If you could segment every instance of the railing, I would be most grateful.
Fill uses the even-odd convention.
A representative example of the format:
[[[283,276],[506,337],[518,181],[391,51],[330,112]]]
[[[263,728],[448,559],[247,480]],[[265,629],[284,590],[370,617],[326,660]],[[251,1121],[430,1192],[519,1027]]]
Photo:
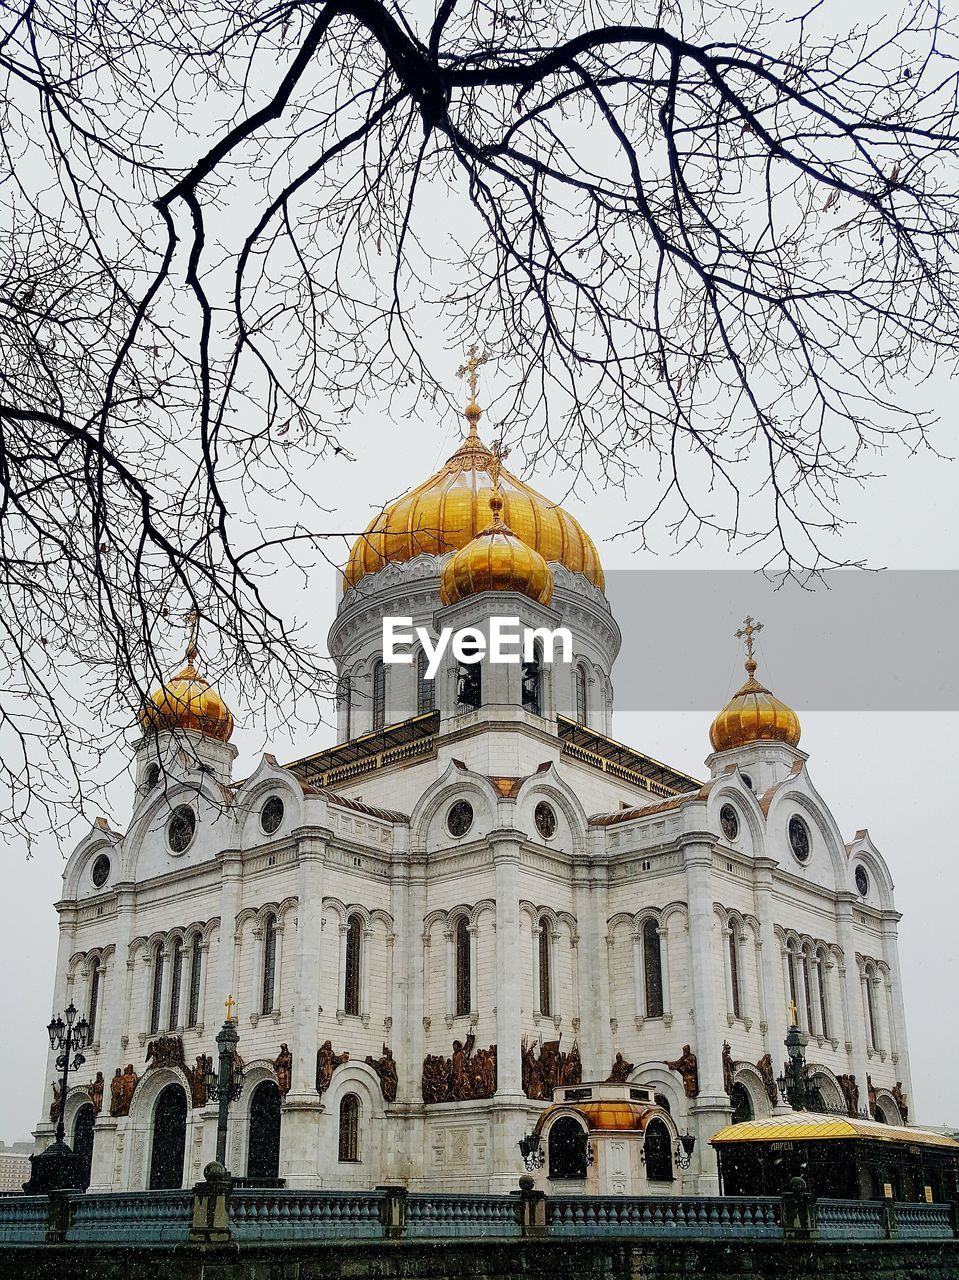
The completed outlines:
[[[48,1222],[48,1202],[46,1196],[32,1196],[17,1195],[0,1198],[0,1245],[20,1245],[41,1244],[45,1241]]]
[[[284,1191],[235,1191],[229,1199],[230,1230],[238,1241],[308,1239],[379,1238],[383,1236],[381,1207],[384,1198],[381,1192],[312,1192]]]
[[[817,1232],[821,1239],[853,1238],[861,1240],[885,1238],[886,1232],[883,1202],[822,1199],[816,1201]]]
[[[778,1198],[645,1197],[585,1197],[549,1197],[545,1202],[547,1234],[559,1236],[610,1235],[641,1235],[698,1238],[739,1236],[782,1238]]]
[[[71,1219],[64,1238],[68,1243],[107,1242],[111,1241],[154,1243],[185,1240],[189,1233],[193,1210],[193,1193],[184,1191],[154,1191],[101,1194],[85,1194],[71,1197]]]
[[[522,1231],[516,1196],[502,1195],[436,1195],[428,1193],[416,1193],[406,1196],[405,1233],[406,1238],[493,1237],[521,1237]]]
[[[952,1235],[952,1219],[949,1205],[935,1203],[931,1204],[925,1203],[895,1202],[893,1208],[896,1235],[909,1239],[942,1238]]]

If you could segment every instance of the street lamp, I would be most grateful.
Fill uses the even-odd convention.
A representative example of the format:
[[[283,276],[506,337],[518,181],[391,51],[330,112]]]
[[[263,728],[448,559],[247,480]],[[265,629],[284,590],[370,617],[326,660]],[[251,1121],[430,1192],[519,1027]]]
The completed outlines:
[[[680,1168],[685,1170],[689,1167],[691,1162],[696,1140],[695,1136],[688,1132],[679,1135],[674,1153],[676,1161]]]
[[[60,1081],[55,1141],[40,1154],[31,1158],[31,1176],[25,1187],[29,1194],[40,1193],[55,1189],[79,1187],[83,1178],[79,1158],[65,1142],[65,1113],[69,1072],[78,1070],[86,1062],[82,1051],[89,1042],[90,1027],[85,1017],[77,1018],[77,1010],[71,1001],[63,1016],[58,1014],[47,1026],[50,1047],[52,1051],[57,1051],[56,1066],[60,1073]]]
[[[235,1004],[231,995],[225,1003],[227,1017],[217,1038],[219,1070],[211,1072],[207,1082],[207,1092],[212,1101],[218,1101],[218,1113],[216,1159],[222,1166],[226,1166],[227,1127],[230,1102],[238,1099],[242,1091],[244,1074],[242,1061],[237,1053],[239,1037],[233,1016]]]
[[[541,1148],[541,1134],[536,1130],[524,1136],[518,1143],[525,1166],[528,1172],[543,1168],[545,1161],[545,1155]]]
[[[777,1079],[777,1084],[784,1102],[788,1103],[794,1111],[803,1111],[811,1108],[815,1100],[816,1091],[812,1082],[807,1078],[802,1036],[795,1019],[793,1011],[793,1022],[788,1031],[785,1039],[788,1061],[784,1066],[784,1070]]]

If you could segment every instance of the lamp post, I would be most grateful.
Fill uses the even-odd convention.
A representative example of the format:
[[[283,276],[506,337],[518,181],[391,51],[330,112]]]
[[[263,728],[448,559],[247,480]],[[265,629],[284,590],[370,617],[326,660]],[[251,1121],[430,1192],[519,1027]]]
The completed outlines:
[[[216,1039],[219,1067],[218,1071],[212,1072],[208,1081],[207,1092],[211,1099],[218,1102],[216,1161],[225,1169],[229,1105],[239,1097],[243,1086],[243,1067],[236,1051],[239,1039],[233,1015],[235,1004],[231,994],[225,1003],[227,1017]]]
[[[797,1024],[795,1003],[791,1002],[790,1007],[792,1022],[785,1039],[788,1060],[784,1067],[784,1071],[776,1080],[782,1097],[796,1112],[811,1109],[815,1101],[816,1090],[806,1074],[802,1035]]]
[[[541,1148],[541,1134],[535,1130],[524,1136],[518,1143],[525,1167],[528,1172],[543,1168],[545,1163],[545,1155]]]
[[[86,1062],[81,1050],[87,1046],[89,1037],[89,1024],[85,1018],[77,1019],[77,1010],[72,1001],[63,1015],[57,1015],[47,1026],[51,1051],[59,1051],[55,1064],[60,1074],[60,1081],[55,1141],[38,1155],[31,1157],[31,1175],[24,1187],[28,1194],[44,1193],[51,1190],[79,1187],[81,1182],[80,1160],[65,1142],[65,1113],[69,1072],[77,1070]]]

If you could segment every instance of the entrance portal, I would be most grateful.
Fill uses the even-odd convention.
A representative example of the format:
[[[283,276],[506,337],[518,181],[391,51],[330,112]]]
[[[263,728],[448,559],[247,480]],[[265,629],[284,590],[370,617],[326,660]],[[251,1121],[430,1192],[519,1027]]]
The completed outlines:
[[[182,1188],[186,1139],[187,1098],[185,1091],[179,1084],[171,1083],[162,1090],[154,1106],[152,1147],[149,1182],[149,1190]]]
[[[271,1080],[265,1080],[254,1088],[250,1103],[247,1179],[253,1182],[272,1182],[279,1178],[279,1166],[281,1113],[281,1100],[278,1086]]]

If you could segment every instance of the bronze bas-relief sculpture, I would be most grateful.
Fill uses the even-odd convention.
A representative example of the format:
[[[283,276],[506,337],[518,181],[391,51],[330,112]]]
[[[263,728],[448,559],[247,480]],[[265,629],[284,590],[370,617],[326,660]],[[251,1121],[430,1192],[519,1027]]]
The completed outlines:
[[[134,1092],[139,1081],[139,1077],[133,1067],[132,1063],[128,1063],[123,1071],[118,1067],[111,1082],[110,1116],[115,1117],[123,1117],[128,1115]]]
[[[320,1094],[324,1093],[330,1084],[334,1070],[340,1065],[348,1061],[350,1056],[348,1052],[338,1055],[333,1051],[331,1041],[327,1039],[317,1052],[316,1089]]]
[[[387,1045],[383,1043],[382,1050],[382,1056],[378,1059],[368,1055],[364,1061],[378,1074],[382,1094],[385,1102],[392,1102],[396,1099],[398,1084],[398,1075],[395,1061],[391,1051]]]
[[[668,1068],[678,1072],[682,1077],[685,1094],[689,1098],[696,1098],[699,1093],[698,1070],[697,1056],[691,1051],[690,1045],[686,1043],[683,1047],[683,1053],[677,1060],[664,1062]]]
[[[837,1079],[844,1096],[848,1112],[852,1116],[856,1116],[858,1112],[859,1098],[859,1090],[855,1075],[851,1074],[838,1074]]]
[[[756,1067],[762,1077],[762,1081],[771,1105],[776,1106],[779,1099],[778,1090],[773,1071],[771,1055],[767,1052],[756,1062]]]
[[[496,1045],[474,1051],[475,1035],[471,1031],[464,1042],[457,1040],[453,1042],[452,1056],[427,1055],[424,1061],[422,1080],[422,1095],[425,1103],[436,1103],[482,1099],[492,1097],[496,1090]]]
[[[291,1088],[292,1082],[292,1076],[293,1056],[286,1042],[281,1042],[279,1054],[272,1064],[276,1075],[277,1085],[281,1098],[285,1099]]]
[[[582,1079],[582,1063],[576,1042],[568,1053],[561,1052],[559,1040],[545,1042],[538,1046],[539,1052],[537,1057],[537,1044],[524,1039],[521,1050],[522,1074],[522,1087],[525,1095],[535,1100],[551,1100],[554,1088],[559,1086],[580,1084]]]
[[[629,1075],[634,1068],[634,1064],[626,1061],[622,1053],[617,1052],[608,1077],[606,1083],[626,1083]]]

